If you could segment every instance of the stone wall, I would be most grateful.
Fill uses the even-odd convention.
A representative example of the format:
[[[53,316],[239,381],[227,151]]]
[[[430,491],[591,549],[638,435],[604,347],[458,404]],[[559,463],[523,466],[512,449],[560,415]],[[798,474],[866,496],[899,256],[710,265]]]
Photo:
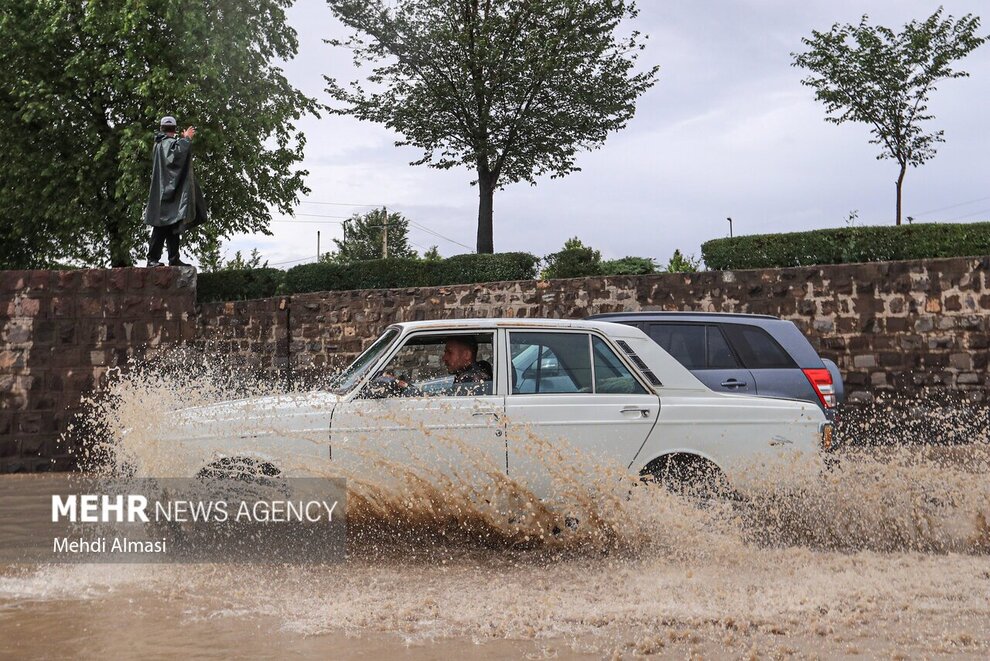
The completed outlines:
[[[78,411],[82,394],[101,388],[110,369],[126,365],[129,359],[150,357],[161,346],[195,339],[196,330],[195,311],[195,277],[192,269],[136,269],[44,271],[0,271],[0,472],[63,470],[73,465],[68,446],[58,441]]]
[[[794,321],[824,357],[834,359],[843,372],[850,398],[862,402],[883,391],[915,393],[928,386],[967,392],[982,402],[990,386],[987,358],[990,321],[990,257],[844,265],[786,269],[592,278],[539,282],[528,281],[433,288],[314,293],[244,303],[203,305],[200,337],[214,339],[241,364],[303,380],[330,372],[349,361],[390,323],[425,319],[480,317],[536,317],[581,318],[594,313],[630,310],[691,310],[769,314]]]
[[[191,271],[165,268],[50,272],[46,271],[0,273],[0,471],[64,468],[70,464],[65,448],[54,443],[76,410],[81,393],[99,387],[108,369],[153,353],[162,345],[192,341],[246,369],[302,387],[329,374],[354,357],[391,322],[427,319],[506,316],[580,318],[599,312],[660,309],[761,313],[793,320],[824,357],[834,359],[842,369],[852,401],[868,401],[881,391],[914,394],[927,387],[943,388],[985,403],[990,386],[987,356],[990,323],[990,257],[746,271],[592,278],[543,282],[528,281],[445,287],[303,294],[252,301],[195,305],[195,285]]]

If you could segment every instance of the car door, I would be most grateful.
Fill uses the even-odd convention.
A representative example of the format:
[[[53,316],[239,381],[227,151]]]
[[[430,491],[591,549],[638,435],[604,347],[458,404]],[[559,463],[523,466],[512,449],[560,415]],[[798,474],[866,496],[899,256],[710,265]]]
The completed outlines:
[[[451,479],[474,482],[493,472],[504,475],[506,468],[506,451],[503,423],[505,385],[495,377],[482,392],[455,391],[452,377],[444,375],[441,362],[442,341],[461,333],[431,332],[413,333],[397,348],[378,375],[393,374],[412,387],[383,395],[370,380],[355,397],[336,406],[331,425],[331,465],[349,477],[393,480],[408,477],[410,469],[440,485]],[[479,358],[491,365],[497,365],[499,353],[495,330],[470,334],[481,339]]]
[[[754,378],[758,393],[762,395],[809,400],[818,404],[818,396],[808,378],[788,352],[764,329],[757,326],[738,324],[724,324],[723,329],[736,354],[749,369]]]
[[[737,394],[757,394],[758,390],[754,376],[740,361],[717,325],[700,323],[657,322],[649,324],[648,335],[712,390]]]
[[[605,340],[586,332],[514,329],[507,332],[506,355],[511,357],[509,387],[505,402],[509,475],[543,497],[552,495],[561,482],[573,477],[576,465],[589,462],[595,467],[613,466],[626,470],[649,435],[659,415],[659,397],[646,387]]]

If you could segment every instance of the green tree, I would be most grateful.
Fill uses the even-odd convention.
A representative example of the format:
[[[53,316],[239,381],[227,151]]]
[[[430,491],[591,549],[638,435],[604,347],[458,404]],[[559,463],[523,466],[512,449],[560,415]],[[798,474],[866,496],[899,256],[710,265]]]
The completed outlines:
[[[316,112],[317,104],[290,85],[275,61],[291,59],[297,52],[297,34],[286,25],[285,10],[292,0],[203,0],[193,3],[176,0],[34,0],[0,0],[0,147],[6,162],[0,173],[0,189],[8,193],[0,217],[10,240],[0,242],[0,262],[9,267],[40,266],[59,258],[92,265],[126,266],[143,253],[148,233],[141,216],[149,189],[153,136],[163,114],[175,115],[181,124],[198,126],[194,149],[196,173],[206,193],[211,213],[211,222],[183,241],[193,250],[202,239],[240,232],[267,232],[273,208],[289,213],[299,194],[307,192],[297,163],[302,159],[304,139],[293,123],[306,113]]]
[[[701,270],[701,260],[694,257],[695,256],[686,257],[681,253],[679,249],[675,249],[674,253],[663,270],[669,273],[693,273]]]
[[[423,254],[422,259],[425,261],[434,262],[438,262],[444,260],[440,253],[437,245],[433,245]]]
[[[409,220],[397,212],[387,213],[386,208],[372,210],[364,214],[355,214],[343,223],[343,239],[333,239],[337,249],[322,256],[320,260],[339,263],[379,259],[383,258],[383,239],[387,238],[388,258],[414,258],[419,257],[408,241],[408,230]]]
[[[585,245],[578,237],[572,237],[566,241],[561,251],[547,255],[544,259],[545,267],[541,274],[542,279],[551,279],[570,278],[594,276],[603,274],[601,257],[600,251]]]
[[[969,76],[966,72],[952,69],[952,64],[983,44],[986,38],[975,35],[981,21],[969,13],[957,20],[950,16],[943,19],[940,8],[923,22],[910,21],[899,34],[886,27],[869,25],[867,15],[863,16],[859,24],[833,25],[829,32],[812,31],[812,37],[801,40],[809,49],[801,54],[792,53],[793,65],[807,69],[813,73],[801,83],[815,89],[816,99],[823,102],[829,115],[825,120],[837,124],[849,121],[870,124],[871,142],[882,146],[878,159],[891,158],[900,165],[896,185],[896,224],[901,225],[902,207],[902,186],[908,166],[917,167],[936,155],[936,143],[944,141],[943,131],[926,131],[921,124],[935,117],[928,110],[929,96],[940,80]]]
[[[526,180],[533,185],[541,174],[559,178],[579,169],[575,163],[576,152],[601,147],[609,133],[622,129],[634,114],[636,99],[654,84],[658,67],[634,74],[642,40],[639,32],[618,36],[619,24],[638,15],[634,0],[326,0],[334,15],[355,32],[349,39],[328,42],[351,49],[356,64],[373,63],[370,92],[356,81],[347,88],[328,76],[328,93],[342,105],[331,111],[386,125],[403,136],[396,146],[410,145],[423,150],[423,157],[413,163],[444,169],[462,165],[474,170],[479,191],[477,252],[493,253],[493,193],[508,184]]]

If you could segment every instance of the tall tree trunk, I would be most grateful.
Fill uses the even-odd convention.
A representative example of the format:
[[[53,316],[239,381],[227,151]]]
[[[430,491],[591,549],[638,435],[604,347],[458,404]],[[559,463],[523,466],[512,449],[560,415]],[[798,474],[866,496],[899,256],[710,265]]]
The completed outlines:
[[[108,243],[111,265],[112,268],[133,266],[126,239],[124,235],[124,231],[119,220],[112,216],[106,220],[106,225],[108,236]]]
[[[477,254],[485,253],[490,254],[494,252],[493,243],[493,199],[495,187],[495,176],[479,167],[478,177],[479,199],[477,242]]]
[[[901,225],[902,219],[902,187],[906,172],[907,163],[901,163],[899,174],[896,184],[896,225]]]

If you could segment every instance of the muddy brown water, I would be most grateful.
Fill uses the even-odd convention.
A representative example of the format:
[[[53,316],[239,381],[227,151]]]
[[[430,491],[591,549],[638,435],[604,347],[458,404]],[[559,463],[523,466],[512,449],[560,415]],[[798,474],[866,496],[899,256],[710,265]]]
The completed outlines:
[[[448,482],[440,489],[421,479],[428,468],[375,461],[376,472],[348,482],[349,553],[345,561],[331,565],[21,565],[0,567],[0,658],[127,657],[278,658],[594,658],[651,655],[673,658],[988,658],[990,652],[990,452],[984,438],[965,447],[888,449],[845,453],[841,467],[814,481],[781,485],[777,474],[747,503],[723,502],[703,506],[657,488],[632,489],[629,497],[618,498],[604,485],[617,479],[599,466],[563,459],[551,440],[522,439],[558,483],[556,500],[536,503],[526,485],[480,470],[482,485]],[[94,424],[111,430],[112,443],[145,475],[167,475],[174,449],[156,444],[156,425],[168,424],[171,408],[228,397],[209,373],[179,381],[160,371],[137,373],[120,381],[108,402],[93,406]],[[6,485],[30,487],[32,476],[5,476]],[[572,530],[564,522],[575,515],[582,523]],[[139,429],[122,439],[120,428]]]

